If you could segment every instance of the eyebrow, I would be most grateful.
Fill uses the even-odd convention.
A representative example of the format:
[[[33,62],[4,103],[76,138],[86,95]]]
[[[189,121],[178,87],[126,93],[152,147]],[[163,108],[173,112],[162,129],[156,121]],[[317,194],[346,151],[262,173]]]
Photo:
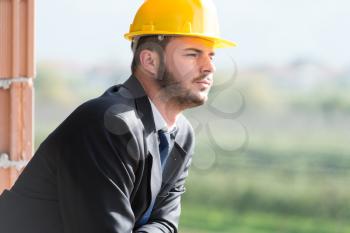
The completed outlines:
[[[204,52],[202,50],[195,48],[187,48],[183,50],[186,51],[193,51],[197,53],[201,54]],[[210,52],[209,55],[211,56],[215,56],[215,52]]]

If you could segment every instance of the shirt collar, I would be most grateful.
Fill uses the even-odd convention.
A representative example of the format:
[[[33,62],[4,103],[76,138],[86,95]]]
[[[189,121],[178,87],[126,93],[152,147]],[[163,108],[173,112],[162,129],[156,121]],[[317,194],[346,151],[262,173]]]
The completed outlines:
[[[155,105],[150,98],[148,98],[150,102],[154,119],[154,120],[156,131],[162,130],[166,132],[171,132],[176,130],[176,123],[170,128],[168,128],[167,124],[164,118],[161,114],[158,109]]]

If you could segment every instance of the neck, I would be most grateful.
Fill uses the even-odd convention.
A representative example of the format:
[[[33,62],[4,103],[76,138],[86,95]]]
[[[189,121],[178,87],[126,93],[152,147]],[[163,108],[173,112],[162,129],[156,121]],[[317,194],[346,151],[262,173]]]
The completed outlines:
[[[134,75],[142,85],[147,95],[152,101],[157,108],[160,113],[163,117],[167,124],[168,128],[172,127],[175,123],[178,117],[180,116],[184,109],[182,107],[165,97],[163,97],[167,94],[163,92],[154,78],[146,75],[146,74],[139,71],[136,71]]]

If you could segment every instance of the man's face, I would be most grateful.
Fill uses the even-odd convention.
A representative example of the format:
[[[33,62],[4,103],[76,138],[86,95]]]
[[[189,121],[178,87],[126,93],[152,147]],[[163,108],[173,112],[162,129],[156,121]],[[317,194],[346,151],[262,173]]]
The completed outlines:
[[[175,37],[167,44],[164,55],[164,62],[160,64],[158,77],[158,81],[162,89],[162,94],[172,102],[178,104],[184,108],[189,108],[201,105],[207,100],[209,91],[213,83],[213,74],[215,70],[215,67],[213,63],[214,51],[212,42],[200,38],[190,37]]]

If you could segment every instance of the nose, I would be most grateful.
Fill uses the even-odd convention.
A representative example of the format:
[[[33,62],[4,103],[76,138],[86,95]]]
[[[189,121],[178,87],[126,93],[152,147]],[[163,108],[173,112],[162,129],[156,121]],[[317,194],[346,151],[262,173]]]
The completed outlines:
[[[203,58],[201,60],[201,74],[206,75],[207,75],[211,74],[215,72],[216,68],[211,57],[212,56],[203,56]]]

